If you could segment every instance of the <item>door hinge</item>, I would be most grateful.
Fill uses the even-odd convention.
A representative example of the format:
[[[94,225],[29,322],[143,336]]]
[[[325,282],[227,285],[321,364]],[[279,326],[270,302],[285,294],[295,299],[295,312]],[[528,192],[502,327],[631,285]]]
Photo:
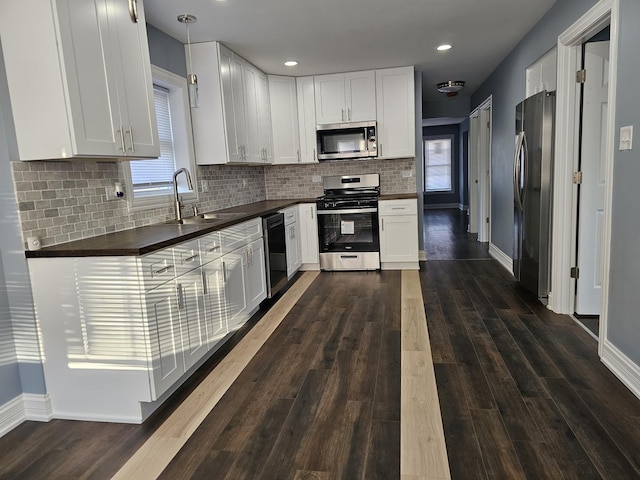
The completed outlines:
[[[490,123],[491,122],[487,121],[487,128],[490,128]]]
[[[576,279],[580,278],[579,277],[579,268],[577,267],[571,267],[570,272],[570,277]]]
[[[584,69],[580,70],[579,69],[576,73],[576,82],[579,83],[585,83],[586,81],[586,70]]]
[[[486,223],[489,224],[489,217],[486,217]]]
[[[582,182],[582,172],[580,171],[576,172],[574,172],[572,176],[572,183],[580,185]]]

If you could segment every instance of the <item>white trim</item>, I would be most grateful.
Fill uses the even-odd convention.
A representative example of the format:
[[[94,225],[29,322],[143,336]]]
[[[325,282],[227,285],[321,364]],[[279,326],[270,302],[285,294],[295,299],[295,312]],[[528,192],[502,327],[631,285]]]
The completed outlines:
[[[615,123],[616,76],[617,70],[619,0],[601,0],[558,37],[558,72],[557,76],[554,185],[554,197],[552,242],[553,246],[551,280],[553,291],[549,298],[549,308],[557,313],[569,314],[573,312],[575,297],[575,281],[568,274],[576,256],[576,221],[577,189],[571,181],[572,174],[577,168],[579,147],[578,140],[579,110],[580,106],[579,89],[575,81],[575,72],[581,58],[581,44],[608,24],[610,25],[609,109],[608,128],[606,139],[608,146],[607,156],[604,160],[606,169],[605,192],[603,253],[601,259],[602,281],[599,352],[602,356],[603,341],[606,340],[609,285],[611,236],[611,217]],[[563,164],[559,159],[569,159]]]
[[[33,394],[21,394],[0,407],[0,438],[4,435],[22,423],[27,420],[47,422],[53,418],[49,395]]]
[[[24,405],[25,416],[27,420],[40,421],[46,422],[51,420],[53,418],[53,414],[51,400],[48,394],[22,394]]]
[[[476,140],[479,143],[473,148],[482,147],[484,141],[489,142],[485,149],[488,153],[487,164],[488,172],[487,185],[484,185],[484,176],[479,164],[475,166],[478,179],[478,191],[479,195],[477,208],[478,216],[476,224],[477,225],[478,241],[483,242],[491,242],[491,211],[492,165],[492,143],[493,121],[492,95],[489,95],[469,116],[470,119],[477,115],[480,122],[480,132]],[[482,113],[488,111],[489,115],[489,128],[488,137],[483,136],[485,131],[482,127],[483,122]],[[479,163],[481,159],[477,157],[477,151],[475,151],[473,160]],[[471,197],[471,192],[469,192],[470,197],[469,202],[471,207],[472,202]],[[469,171],[471,174],[472,169],[470,164]],[[485,218],[489,218],[489,223],[486,222]],[[473,122],[470,122],[470,130],[472,126]],[[470,138],[472,138],[471,131]]]
[[[601,356],[601,360],[620,380],[624,384],[629,388],[634,395],[640,399],[640,367],[637,365],[622,352],[606,339],[600,342]]]
[[[427,259],[425,250],[419,250],[419,261],[426,261]]]
[[[510,256],[505,253],[494,244],[489,242],[489,248],[488,252],[491,257],[498,261],[498,263],[502,266],[513,276],[513,260]]]
[[[1,406],[0,407],[0,437],[1,437],[26,420],[22,395],[18,395],[18,396]]]

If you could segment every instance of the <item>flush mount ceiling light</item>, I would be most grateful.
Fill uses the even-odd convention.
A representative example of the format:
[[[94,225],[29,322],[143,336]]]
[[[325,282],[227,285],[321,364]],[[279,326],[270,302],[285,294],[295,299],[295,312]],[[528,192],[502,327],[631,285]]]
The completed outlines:
[[[294,60],[287,60],[289,61],[285,61],[284,64],[285,66],[289,66],[290,67],[298,65],[298,61]]]
[[[177,17],[178,22],[186,24],[189,67],[189,72],[187,78],[190,106],[193,108],[199,108],[199,93],[197,75],[193,72],[191,52],[190,32],[189,25],[198,21],[196,16],[189,14],[182,14]]]
[[[446,51],[452,48],[452,45],[447,44],[443,44],[436,47],[436,50],[441,51]]]
[[[439,92],[448,93],[446,94],[457,92],[463,88],[465,84],[465,81],[448,81],[442,82],[437,84],[437,88]]]

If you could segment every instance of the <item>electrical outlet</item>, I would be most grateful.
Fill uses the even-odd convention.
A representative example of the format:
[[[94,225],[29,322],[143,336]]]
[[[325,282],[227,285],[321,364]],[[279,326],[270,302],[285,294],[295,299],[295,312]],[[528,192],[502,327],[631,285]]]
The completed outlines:
[[[633,126],[625,126],[620,128],[619,149],[620,151],[627,150],[632,150],[633,132]]]
[[[201,191],[204,193],[209,191],[209,184],[207,180],[202,180],[201,183]]]
[[[322,181],[322,177],[319,175],[313,175],[311,180],[312,180],[313,183],[320,183]]]
[[[410,170],[403,170],[402,173],[402,177],[404,178],[408,178],[412,177],[412,171]]]

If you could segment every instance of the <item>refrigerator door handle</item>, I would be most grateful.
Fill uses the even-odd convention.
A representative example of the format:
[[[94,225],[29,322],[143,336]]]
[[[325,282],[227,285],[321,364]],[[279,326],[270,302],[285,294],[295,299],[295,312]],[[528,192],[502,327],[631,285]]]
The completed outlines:
[[[519,212],[523,210],[523,204],[521,195],[520,182],[520,160],[523,147],[524,143],[524,133],[522,130],[518,135],[516,142],[516,146],[514,159],[513,176],[513,184],[514,198]]]

